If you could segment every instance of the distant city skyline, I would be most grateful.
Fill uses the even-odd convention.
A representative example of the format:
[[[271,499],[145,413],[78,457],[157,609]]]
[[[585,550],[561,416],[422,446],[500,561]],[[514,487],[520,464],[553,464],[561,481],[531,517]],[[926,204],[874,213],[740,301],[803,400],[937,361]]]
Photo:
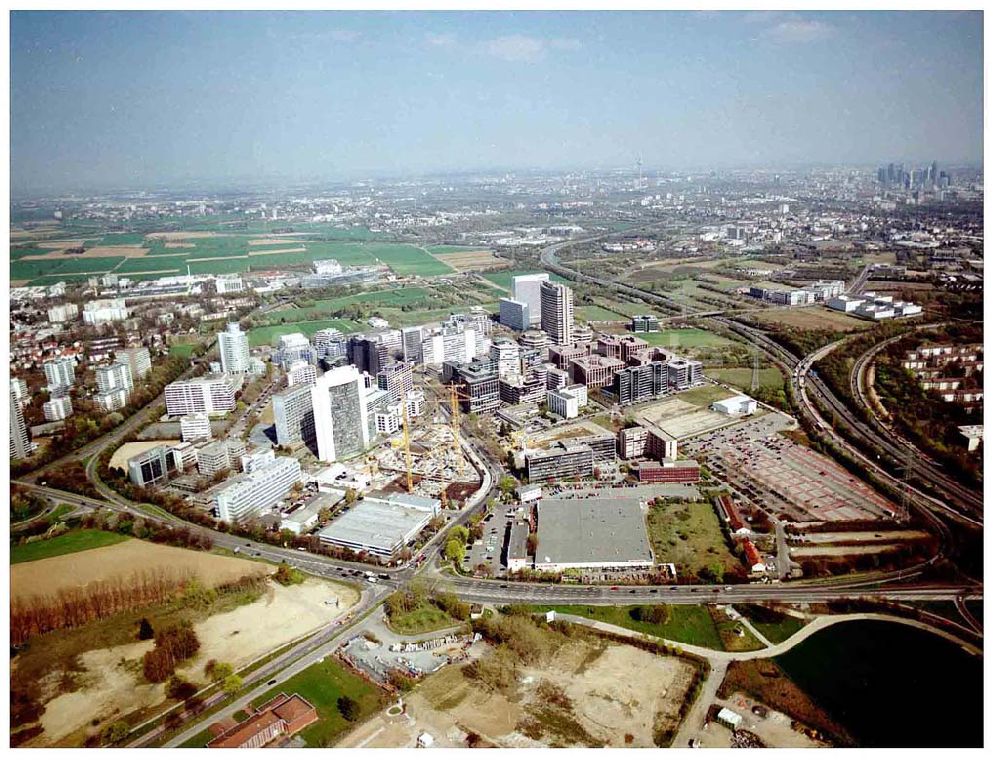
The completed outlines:
[[[937,162],[942,167],[983,162],[983,29],[981,12],[846,12],[769,12],[402,12],[398,13],[18,12],[11,13],[11,184],[14,194],[154,187],[197,182],[220,184],[250,181],[295,183],[510,169],[559,171],[632,167],[639,156],[650,170]]]

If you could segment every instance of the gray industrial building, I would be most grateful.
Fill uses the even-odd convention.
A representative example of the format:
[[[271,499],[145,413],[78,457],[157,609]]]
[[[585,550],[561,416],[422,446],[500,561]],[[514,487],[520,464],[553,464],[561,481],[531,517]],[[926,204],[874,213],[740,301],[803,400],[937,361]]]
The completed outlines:
[[[594,450],[588,445],[570,445],[564,442],[560,442],[547,449],[525,453],[525,464],[528,475],[528,481],[532,483],[592,476],[594,464]]]
[[[543,499],[538,502],[538,544],[535,555],[535,570],[551,572],[559,572],[571,569],[647,569],[654,565],[654,557],[646,530],[644,501],[636,498],[628,499],[617,498],[603,498]]]

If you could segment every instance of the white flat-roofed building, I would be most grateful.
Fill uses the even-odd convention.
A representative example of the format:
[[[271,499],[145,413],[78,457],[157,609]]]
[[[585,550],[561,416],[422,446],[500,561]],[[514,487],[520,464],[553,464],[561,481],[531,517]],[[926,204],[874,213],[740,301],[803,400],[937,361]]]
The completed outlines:
[[[122,348],[115,351],[115,359],[120,362],[127,363],[129,367],[132,379],[136,380],[144,378],[151,370],[151,360],[150,353],[148,348],[139,346]]]
[[[43,404],[43,413],[46,420],[50,422],[64,420],[73,413],[73,409],[71,399],[67,396],[53,398]]]
[[[282,335],[278,338],[277,347],[273,360],[281,364],[284,369],[288,370],[293,363],[303,360],[311,364],[316,363],[316,352],[306,336],[301,333],[292,333],[286,335]]]
[[[272,456],[268,463],[260,465],[252,471],[229,479],[213,490],[214,500],[214,514],[220,519],[227,522],[244,522],[263,513],[284,498],[295,484],[302,480],[301,468],[298,461],[289,457],[274,457],[271,451]]]
[[[518,331],[524,331],[530,328],[531,324],[530,313],[530,306],[525,302],[519,300],[507,298],[501,298],[499,302],[499,324]]]
[[[316,534],[325,543],[357,551],[364,551],[382,558],[390,558],[417,537],[427,525],[439,513],[439,500],[403,494],[390,494],[385,496],[373,496],[367,497],[343,513]]]
[[[318,376],[318,371],[316,366],[306,360],[296,360],[289,365],[287,373],[287,383],[289,388],[301,385],[313,386]]]
[[[112,412],[118,410],[127,406],[130,398],[129,391],[124,388],[117,388],[104,393],[99,393],[94,396],[94,400],[101,409],[107,412]]]
[[[208,415],[235,410],[235,391],[239,386],[239,378],[231,375],[221,374],[176,381],[167,385],[164,391],[168,416],[182,416],[195,413],[204,413]]]
[[[181,433],[182,441],[191,442],[211,439],[211,424],[207,415],[203,413],[194,413],[182,417],[180,421]]]
[[[133,385],[133,380],[130,368],[127,363],[115,362],[97,367],[95,372],[97,385],[99,392],[106,393],[121,388],[131,392]]]
[[[579,406],[577,397],[574,394],[563,391],[548,391],[547,396],[547,405],[550,412],[563,419],[571,419],[576,418],[579,414]]]
[[[489,352],[490,359],[495,363],[500,377],[508,377],[521,373],[521,347],[510,338],[498,337],[491,340]]]
[[[757,408],[757,402],[753,399],[747,396],[740,395],[714,402],[710,406],[711,410],[731,416],[753,414]]]
[[[240,374],[250,371],[250,356],[248,335],[240,328],[239,322],[230,322],[225,332],[217,334],[221,364],[221,368],[224,373]]]
[[[585,407],[588,403],[589,399],[587,386],[583,384],[573,384],[562,389],[562,392],[568,394],[575,396],[579,407]]]
[[[365,394],[360,374],[357,368],[352,365],[331,369],[318,379],[311,391],[318,453],[320,460],[329,462],[352,457],[361,453],[367,448],[371,438],[369,431]]]
[[[246,452],[246,444],[237,439],[230,439],[225,441],[216,441],[206,444],[198,450],[197,457],[198,473],[204,476],[212,476],[222,470],[234,469],[240,466],[242,457]]]
[[[549,281],[549,273],[537,273],[517,276],[512,277],[511,295],[512,299],[528,305],[530,324],[535,325],[541,321],[541,284]]]
[[[74,303],[66,303],[49,308],[47,312],[48,320],[53,323],[64,323],[76,319],[79,315],[79,307]]]
[[[299,442],[314,443],[316,435],[313,407],[312,384],[300,384],[274,394],[272,400],[277,441],[279,445],[285,446]]]
[[[44,362],[43,368],[47,384],[50,389],[63,389],[71,387],[75,382],[75,365],[72,359],[66,357]]]
[[[216,291],[219,294],[223,294],[244,291],[245,285],[241,275],[237,273],[232,274],[227,274],[217,275],[214,280]]]
[[[88,325],[97,325],[117,321],[122,321],[128,318],[128,310],[124,299],[105,299],[92,301],[85,303],[83,309],[83,322]]]

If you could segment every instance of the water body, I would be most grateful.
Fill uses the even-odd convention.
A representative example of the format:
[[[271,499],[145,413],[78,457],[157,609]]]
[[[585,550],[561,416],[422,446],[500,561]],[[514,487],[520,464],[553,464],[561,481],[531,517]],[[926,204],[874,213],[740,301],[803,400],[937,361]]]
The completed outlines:
[[[850,731],[858,744],[864,747],[981,747],[983,743],[983,692],[984,666],[982,658],[943,638],[903,624],[880,621],[853,621],[836,624],[820,631],[775,660],[785,672],[828,713]]]

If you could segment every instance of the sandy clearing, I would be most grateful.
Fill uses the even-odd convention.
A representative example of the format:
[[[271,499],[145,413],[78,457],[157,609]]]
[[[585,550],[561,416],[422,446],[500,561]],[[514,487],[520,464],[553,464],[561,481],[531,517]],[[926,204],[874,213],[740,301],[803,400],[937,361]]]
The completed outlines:
[[[30,280],[12,280],[8,283],[10,287],[19,287],[24,286],[30,283]]]
[[[195,246],[189,241],[164,241],[163,244],[164,247],[170,249],[180,249]]]
[[[534,741],[517,731],[518,722],[529,712],[525,711],[536,699],[536,688],[543,679],[563,689],[573,704],[573,718],[593,737],[618,747],[625,746],[625,735],[633,735],[632,747],[653,747],[654,726],[659,712],[675,714],[694,675],[693,667],[677,658],[657,656],[627,645],[602,643],[604,649],[595,656],[593,644],[574,642],[563,646],[545,668],[521,668],[521,681],[515,699],[488,692],[467,681],[457,665],[449,666],[427,679],[406,698],[407,718],[378,716],[341,741],[340,746],[412,746],[418,733],[427,729],[436,739],[437,747],[462,747],[466,729],[475,731],[494,744],[504,747],[538,747],[557,742],[550,740]]]
[[[135,539],[113,545],[10,566],[10,585],[12,598],[51,595],[62,589],[84,587],[94,582],[128,577],[143,572],[161,572],[169,578],[196,577],[207,586],[212,587],[252,574],[269,572],[274,568],[264,563],[161,545]]]
[[[550,667],[537,673],[562,688],[573,702],[575,717],[595,738],[607,740],[611,746],[623,746],[625,734],[633,734],[634,740],[630,745],[638,747],[655,747],[653,739],[655,718],[659,712],[676,713],[686,690],[694,676],[693,667],[677,658],[657,656],[635,647],[614,644],[608,645],[600,656],[584,667],[583,661],[589,649],[584,644],[574,643],[560,650]]]
[[[83,246],[85,240],[81,239],[75,239],[73,240],[46,240],[35,242],[35,246],[46,249],[66,248]]]
[[[167,274],[175,274],[181,272],[180,267],[175,269],[153,270],[141,271],[119,272],[122,277],[133,278],[131,277],[141,276]]]
[[[223,235],[214,232],[206,231],[170,231],[168,232],[156,232],[147,234],[147,238],[154,238],[166,241],[177,240],[184,240],[202,238],[211,238]]]
[[[115,468],[127,470],[127,460],[144,451],[152,448],[158,445],[166,445],[170,446],[178,444],[181,441],[175,440],[158,440],[154,441],[137,441],[126,443],[119,447],[111,457],[109,461],[109,466]]]
[[[252,604],[212,616],[194,626],[202,646],[196,657],[178,670],[179,674],[199,685],[205,683],[204,668],[209,660],[229,662],[238,669],[279,647],[304,636],[334,619],[358,601],[358,593],[348,587],[315,579],[309,579],[302,584],[286,587],[271,583],[266,594]],[[102,719],[101,727],[108,721],[137,709],[156,706],[165,700],[163,685],[149,685],[122,665],[122,661],[138,661],[152,646],[151,641],[82,653],[80,660],[85,670],[81,677],[82,689],[55,698],[47,704],[42,720],[45,732],[36,743],[55,742],[75,732],[95,718]],[[331,599],[339,599],[339,605],[324,604]]]
[[[431,254],[434,258],[458,271],[468,271],[510,266],[510,261],[495,256],[493,252],[488,250]]]
[[[250,251],[248,255],[252,256],[278,254],[288,253],[303,252],[307,251],[304,246],[297,247]]]
[[[28,255],[20,259],[27,261],[48,260],[62,260],[66,259],[81,260],[92,258],[117,257],[140,258],[145,256],[149,249],[138,246],[121,245],[123,246],[99,246],[88,249],[83,254],[67,254],[61,251],[54,251],[41,255]]]
[[[32,746],[51,745],[89,724],[94,719],[104,719],[129,713],[139,708],[155,706],[165,701],[164,684],[152,685],[139,681],[138,677],[123,665],[123,661],[137,661],[153,647],[151,641],[86,652],[79,655],[79,660],[84,669],[79,678],[81,689],[55,697],[46,704],[41,720],[45,732],[32,742]]]
[[[195,626],[203,648],[184,672],[198,682],[204,674],[204,665],[211,659],[229,662],[236,666],[246,665],[262,655],[329,623],[358,602],[359,594],[349,587],[319,579],[309,578],[301,584],[285,587],[271,582],[267,593],[255,602],[232,611],[212,616]]]
[[[305,243],[306,240],[289,238],[279,238],[283,235],[277,234],[272,238],[265,238],[249,240],[248,245],[253,246],[284,245],[291,243]],[[293,236],[296,234],[288,234],[288,236]]]
[[[802,535],[805,542],[819,545],[823,544],[834,545],[843,542],[852,542],[859,544],[871,542],[884,543],[922,539],[928,538],[928,534],[920,530],[889,530],[885,531],[853,532],[833,532],[805,533],[795,532],[795,536]]]
[[[841,557],[854,555],[873,554],[894,551],[899,548],[900,544],[874,544],[861,546],[823,546],[801,547],[789,547],[790,556],[797,558],[806,557]]]

